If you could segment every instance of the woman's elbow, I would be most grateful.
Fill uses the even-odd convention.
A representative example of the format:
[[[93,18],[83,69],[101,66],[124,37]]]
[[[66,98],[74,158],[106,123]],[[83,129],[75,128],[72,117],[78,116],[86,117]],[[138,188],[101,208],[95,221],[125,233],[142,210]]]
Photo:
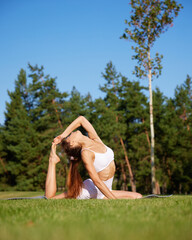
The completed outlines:
[[[85,125],[85,124],[87,120],[84,116],[80,115],[78,118],[79,122],[81,126]]]
[[[98,188],[102,187],[102,185],[100,181],[101,180],[94,180],[92,179],[93,182],[95,186],[99,187]]]
[[[81,121],[84,121],[86,118],[83,116],[81,115],[77,118]]]

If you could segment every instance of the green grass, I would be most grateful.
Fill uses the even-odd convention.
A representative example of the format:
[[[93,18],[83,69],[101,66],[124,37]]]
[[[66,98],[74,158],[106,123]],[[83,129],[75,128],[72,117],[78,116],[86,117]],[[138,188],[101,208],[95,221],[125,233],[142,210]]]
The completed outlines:
[[[99,239],[114,240],[118,239],[143,240],[187,240],[191,239],[192,231],[192,196],[174,196],[169,198],[159,199],[118,200],[40,200],[24,200],[0,201],[0,239],[3,240],[30,240],[35,239],[40,240],[50,240],[71,239],[85,240],[89,239],[94,240]],[[0,198],[20,196],[32,196],[43,195],[42,193],[20,192],[0,192]]]

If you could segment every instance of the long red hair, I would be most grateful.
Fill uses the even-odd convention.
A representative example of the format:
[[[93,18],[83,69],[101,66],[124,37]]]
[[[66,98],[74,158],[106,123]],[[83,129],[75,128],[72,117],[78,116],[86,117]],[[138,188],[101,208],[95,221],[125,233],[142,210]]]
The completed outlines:
[[[67,198],[76,198],[80,193],[82,186],[83,182],[78,170],[78,166],[81,160],[81,150],[82,148],[80,146],[76,147],[71,147],[69,143],[64,140],[63,139],[62,144],[64,150],[68,157],[69,157],[70,163],[69,171],[67,179],[67,189],[68,187],[67,194]]]

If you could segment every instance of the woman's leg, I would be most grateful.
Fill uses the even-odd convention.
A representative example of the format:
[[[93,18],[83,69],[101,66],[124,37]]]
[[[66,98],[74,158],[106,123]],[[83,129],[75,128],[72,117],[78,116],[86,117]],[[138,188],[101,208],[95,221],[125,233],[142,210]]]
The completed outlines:
[[[56,192],[56,165],[60,160],[58,156],[56,154],[56,144],[52,143],[52,145],[49,160],[48,170],[46,179],[45,188],[45,196],[48,198],[53,198],[55,196]]]
[[[137,199],[142,198],[142,195],[140,193],[127,191],[116,190],[112,190],[112,192],[117,198],[118,199]],[[103,199],[107,199],[105,196]]]
[[[83,185],[80,193],[78,197],[76,198],[79,199],[88,199],[95,198],[96,200],[97,196],[97,191],[96,187],[91,179],[85,179],[87,180],[83,181]]]

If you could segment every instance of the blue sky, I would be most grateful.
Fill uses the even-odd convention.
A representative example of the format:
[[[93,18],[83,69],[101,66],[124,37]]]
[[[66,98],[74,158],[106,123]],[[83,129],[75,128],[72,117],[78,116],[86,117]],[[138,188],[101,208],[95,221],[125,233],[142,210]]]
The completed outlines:
[[[130,59],[133,54],[131,47],[131,43],[124,40],[119,39],[125,28],[124,20],[129,18],[130,10],[129,0],[99,0],[95,1],[85,0],[16,0],[0,0],[0,102],[0,124],[4,123],[5,102],[9,100],[7,90],[14,91],[14,82],[21,68],[25,69],[28,72],[27,66],[29,61],[32,65],[38,64],[39,66],[43,65],[46,73],[53,77],[57,77],[57,85],[60,90],[70,92],[74,85],[79,91],[83,95],[90,92],[93,98],[97,98],[103,96],[98,87],[104,83],[101,74],[109,61],[112,61],[118,72],[120,72],[131,80],[137,80],[132,74],[136,62]],[[192,1],[188,0],[179,0],[184,7],[174,22],[174,26],[161,36],[154,45],[153,52],[157,51],[164,55],[163,63],[163,69],[161,77],[153,81],[153,88],[158,87],[167,97],[173,97],[175,86],[182,84],[185,80],[188,73],[192,77],[192,19],[191,15],[192,9]],[[147,80],[142,80],[142,84],[147,86]]]

